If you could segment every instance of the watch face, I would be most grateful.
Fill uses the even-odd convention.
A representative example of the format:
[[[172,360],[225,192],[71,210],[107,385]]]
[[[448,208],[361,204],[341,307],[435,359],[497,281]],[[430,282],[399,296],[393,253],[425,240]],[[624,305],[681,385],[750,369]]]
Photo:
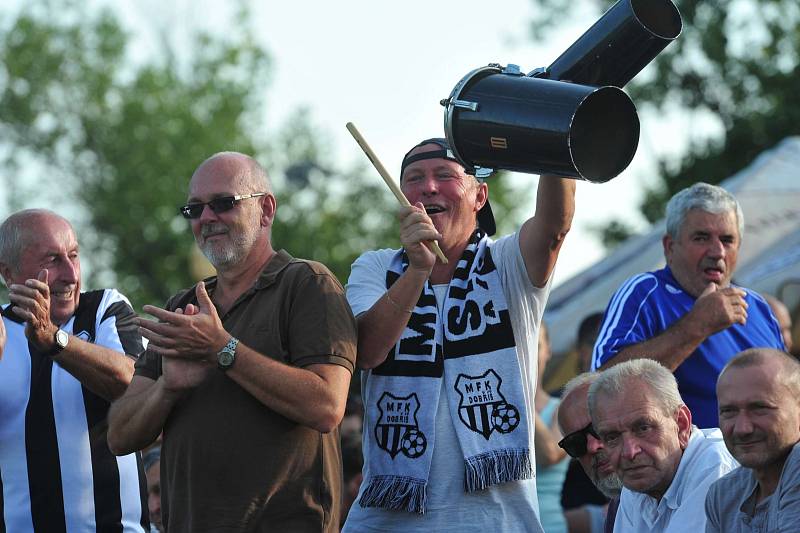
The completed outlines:
[[[228,351],[224,350],[218,354],[218,364],[223,367],[227,367],[232,365],[234,358],[234,354]]]
[[[62,349],[66,347],[69,339],[69,335],[63,330],[59,329],[56,333],[55,340],[58,346]]]

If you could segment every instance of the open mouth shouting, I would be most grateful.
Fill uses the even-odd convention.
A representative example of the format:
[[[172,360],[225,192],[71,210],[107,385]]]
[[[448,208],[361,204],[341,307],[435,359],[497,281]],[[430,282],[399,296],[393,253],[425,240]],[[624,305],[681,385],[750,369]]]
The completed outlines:
[[[426,212],[429,216],[441,213],[445,211],[445,208],[437,204],[427,204],[424,206]]]

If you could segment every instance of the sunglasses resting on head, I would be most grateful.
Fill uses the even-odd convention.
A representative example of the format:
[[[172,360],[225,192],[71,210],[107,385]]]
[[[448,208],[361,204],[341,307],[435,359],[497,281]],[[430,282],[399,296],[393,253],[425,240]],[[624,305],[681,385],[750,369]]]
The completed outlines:
[[[240,201],[246,199],[263,196],[269,194],[266,192],[257,193],[229,196],[216,198],[207,202],[203,202],[191,203],[181,206],[179,210],[182,216],[187,219],[195,219],[200,217],[206,205],[216,214],[231,210]]]
[[[594,430],[590,422],[588,425],[581,429],[565,436],[562,440],[558,442],[558,446],[565,450],[567,454],[574,458],[579,458],[586,454],[588,450],[587,445],[587,434],[599,439],[598,435]]]

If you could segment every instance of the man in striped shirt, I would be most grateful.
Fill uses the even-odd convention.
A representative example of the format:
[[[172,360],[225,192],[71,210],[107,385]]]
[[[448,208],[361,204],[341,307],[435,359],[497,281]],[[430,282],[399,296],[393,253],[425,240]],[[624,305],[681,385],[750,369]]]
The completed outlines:
[[[684,401],[691,411],[696,425],[702,428],[718,427],[718,419],[715,386],[718,375],[726,363],[739,352],[752,347],[768,347],[784,350],[784,345],[780,329],[766,301],[755,292],[732,284],[731,279],[735,271],[744,225],[741,208],[735,198],[722,188],[704,183],[698,183],[674,195],[666,207],[666,233],[662,239],[667,266],[663,269],[638,275],[626,281],[610,300],[593,353],[592,370],[603,369],[627,360],[644,357],[656,360],[674,372]]]
[[[134,360],[143,350],[142,341],[133,321],[135,315],[126,298],[112,288],[82,293],[77,239],[71,225],[63,218],[48,210],[36,209],[14,213],[0,225],[0,275],[8,287],[10,304],[3,306],[2,321],[7,337],[0,362],[0,532],[92,532],[96,531],[141,532],[149,528],[141,463],[136,454],[116,458],[106,444],[107,413],[111,401],[122,394],[131,380]]]

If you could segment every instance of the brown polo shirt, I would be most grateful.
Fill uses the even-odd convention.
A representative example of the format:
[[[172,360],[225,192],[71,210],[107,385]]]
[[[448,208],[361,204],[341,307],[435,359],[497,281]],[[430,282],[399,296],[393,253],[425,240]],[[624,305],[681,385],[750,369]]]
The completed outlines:
[[[338,531],[342,472],[338,429],[326,434],[301,425],[267,408],[221,371],[213,371],[202,384],[188,393],[173,409],[164,426],[161,469],[163,518],[171,533],[210,531]],[[265,356],[299,368],[318,363],[340,365],[353,372],[356,353],[356,325],[341,285],[323,264],[295,259],[282,250],[269,261],[253,287],[240,297],[222,319],[225,329],[244,344]],[[161,373],[161,357],[149,350],[136,364],[136,374],[156,380]],[[170,310],[196,302],[194,288],[177,293],[166,305]],[[217,279],[205,280],[209,293],[213,292]]]

